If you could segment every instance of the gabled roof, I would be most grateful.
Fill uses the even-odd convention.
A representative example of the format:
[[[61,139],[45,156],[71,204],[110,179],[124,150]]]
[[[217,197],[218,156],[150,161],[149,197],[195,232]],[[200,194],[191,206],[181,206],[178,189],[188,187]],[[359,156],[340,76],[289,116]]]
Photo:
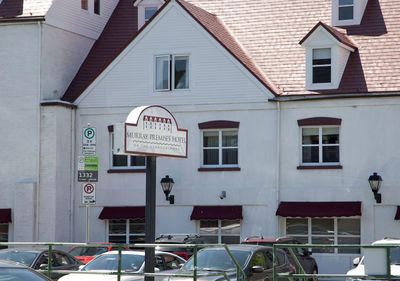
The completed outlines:
[[[314,33],[316,29],[320,26],[322,27],[332,35],[336,40],[352,49],[357,49],[357,47],[355,43],[346,35],[342,33],[334,28],[320,21],[314,26],[311,30],[299,43],[301,46],[310,36],[310,35]]]
[[[0,19],[20,18],[31,17],[45,16],[47,12],[51,6],[54,0],[3,0],[0,5]]]
[[[244,1],[240,0],[176,0],[197,22],[241,63],[262,83],[274,93],[283,95],[356,94],[400,92],[400,50],[399,46],[400,30],[400,7],[397,0],[369,0],[363,18],[360,25],[333,28],[322,22],[331,22],[331,0],[293,0],[289,1],[261,0]],[[331,90],[309,91],[305,90],[305,50],[297,43],[320,24],[341,43],[356,49],[349,58],[338,89]],[[80,70],[62,99],[73,102],[83,91],[119,53],[123,47],[133,40],[136,32],[126,26],[132,26],[132,20],[128,17],[119,19],[126,24],[111,25],[111,21],[116,21],[113,15],[108,25],[110,32],[104,31],[98,41],[112,41],[113,31],[120,35],[121,42],[110,49],[97,41],[81,69],[89,69],[89,76]],[[99,59],[102,63],[97,62],[96,52],[100,53]],[[129,0],[122,0],[117,9],[120,5]]]

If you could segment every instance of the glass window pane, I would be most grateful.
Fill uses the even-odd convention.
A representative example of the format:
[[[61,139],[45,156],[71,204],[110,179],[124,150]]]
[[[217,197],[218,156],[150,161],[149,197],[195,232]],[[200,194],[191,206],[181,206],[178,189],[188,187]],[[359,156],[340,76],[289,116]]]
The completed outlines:
[[[129,244],[140,243],[145,243],[145,236],[138,236],[134,235],[136,236],[130,236],[129,239]],[[138,250],[138,248],[133,248],[133,250]]]
[[[218,165],[219,163],[219,150],[217,149],[204,149],[203,153],[203,157],[204,165]]]
[[[354,4],[354,0],[339,0],[339,4],[340,6],[345,5],[352,5]]]
[[[126,220],[110,220],[109,223],[109,234],[125,234],[126,232]]]
[[[306,219],[286,219],[286,231],[287,235],[293,235],[304,234],[308,234],[308,220]]]
[[[321,67],[313,67],[313,83],[327,83],[331,82],[331,66],[325,66]]]
[[[210,132],[207,131],[203,132],[203,146],[206,147],[218,147],[219,145],[219,133],[218,131],[214,132]]]
[[[221,243],[226,244],[239,244],[240,242],[240,236],[222,236],[221,239]]]
[[[238,140],[237,131],[222,131],[222,147],[237,147],[238,145]]]
[[[240,234],[240,220],[222,220],[221,223],[221,233],[226,234]]]
[[[400,263],[400,248],[391,248],[390,251],[391,264],[394,264],[399,265]]]
[[[313,235],[312,240],[312,244],[327,244],[331,245],[334,244],[334,237],[314,237]],[[334,248],[314,248],[312,249],[313,253],[334,253]]]
[[[326,63],[329,59],[329,63],[330,65],[331,53],[331,49],[329,48],[324,48],[320,49],[313,49],[313,65],[324,64],[328,64]]]
[[[354,16],[353,15],[353,6],[346,6],[344,7],[339,7],[339,20],[352,20]]]
[[[201,220],[200,223],[200,233],[203,234],[217,234],[218,232],[218,221],[216,220]]]
[[[338,219],[338,234],[341,235],[360,235],[360,220],[358,219]]]
[[[217,244],[218,242],[218,236],[201,236],[201,237],[205,242],[207,244]]]
[[[147,21],[157,12],[158,8],[156,7],[145,7],[145,21]]]
[[[358,237],[338,237],[338,244],[346,245],[353,244],[359,245],[360,243],[360,238]],[[338,253],[356,253],[354,254],[360,253],[360,248],[338,248]]]
[[[156,60],[156,90],[169,90],[169,57],[157,57]]]
[[[130,219],[129,232],[131,234],[144,234],[145,232],[145,220],[143,219]]]
[[[0,242],[8,242],[8,224],[0,224]],[[0,249],[7,248],[7,246],[0,246]]]
[[[175,81],[174,85],[175,89],[185,89],[189,88],[188,69],[188,61],[189,63],[188,57],[175,57],[174,62],[175,62],[174,67],[174,75]]]
[[[133,166],[145,166],[145,157],[141,156],[131,156],[131,160],[130,165]]]
[[[305,163],[318,163],[319,161],[319,147],[315,146],[311,146],[313,147],[303,147],[302,152],[302,162]]]
[[[222,164],[225,165],[234,164],[238,164],[238,149],[223,149],[222,152]]]
[[[332,128],[322,128],[322,143],[325,144],[339,144],[339,129],[338,127],[334,127]]]
[[[122,244],[127,244],[126,237],[125,235],[119,235],[115,236],[109,236],[109,242],[113,243]]]
[[[312,219],[312,234],[325,234],[323,235],[329,234],[333,235],[334,233],[334,219]]]
[[[100,0],[94,0],[94,13],[99,15],[100,13]]]
[[[323,152],[323,157],[322,161],[325,163],[332,163],[339,162],[339,146],[325,146],[322,148]]]
[[[317,128],[302,128],[302,144],[319,144],[319,129]]]
[[[81,8],[85,10],[88,10],[88,0],[81,0]]]
[[[113,167],[127,167],[127,156],[125,155],[113,155]]]

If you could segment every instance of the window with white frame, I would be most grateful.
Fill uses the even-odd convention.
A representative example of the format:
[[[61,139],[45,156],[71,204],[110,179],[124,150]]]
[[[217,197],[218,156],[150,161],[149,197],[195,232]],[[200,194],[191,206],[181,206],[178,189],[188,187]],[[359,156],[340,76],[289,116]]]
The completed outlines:
[[[145,169],[146,165],[145,160],[146,162],[146,158],[143,156],[118,155],[113,154],[114,134],[110,132],[110,142],[111,146],[110,151],[110,169]]]
[[[360,244],[360,218],[343,218],[339,217],[337,218],[285,218],[285,236],[296,237],[301,242],[305,244],[315,244],[330,245],[334,244],[341,245],[351,244],[356,245]],[[313,248],[313,253],[360,253],[360,248]]]
[[[354,17],[354,0],[339,0],[338,5],[338,16],[339,20],[352,20]]]
[[[155,61],[155,91],[166,91],[184,89],[189,89],[189,56],[177,55],[163,55],[161,56],[156,56]]]
[[[146,22],[157,12],[158,8],[159,7],[144,7],[144,21]]]
[[[235,220],[200,220],[198,223],[199,229],[198,234],[208,243],[219,243],[232,244],[236,244],[240,243],[240,239],[241,223],[239,219]]]
[[[8,242],[8,234],[9,224],[4,223],[0,223],[0,242],[4,242],[4,243]],[[0,248],[8,248],[5,246],[0,246]]]
[[[145,238],[145,219],[115,219],[117,220],[111,219],[113,220],[108,220],[108,242],[123,244],[143,243]]]
[[[100,0],[94,0],[94,10],[93,10],[95,14],[100,15]]]
[[[81,0],[81,9],[86,10],[88,10],[88,0]]]
[[[340,161],[340,157],[339,153],[340,149],[339,138],[339,126],[324,126],[322,127],[301,127],[301,164],[314,164],[312,165],[320,164],[339,164]]]
[[[202,151],[202,165],[209,167],[238,167],[238,130],[226,129],[222,129],[220,130],[206,130],[202,131],[203,142]]]
[[[331,49],[329,48],[317,48],[312,50],[312,83],[330,83],[331,81]]]

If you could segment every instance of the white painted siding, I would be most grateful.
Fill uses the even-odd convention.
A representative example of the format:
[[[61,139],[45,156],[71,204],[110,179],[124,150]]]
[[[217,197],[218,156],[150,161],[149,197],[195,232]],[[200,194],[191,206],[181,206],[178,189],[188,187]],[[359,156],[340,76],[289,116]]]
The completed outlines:
[[[81,0],[54,0],[53,4],[46,15],[46,23],[53,26],[94,39],[98,38],[114,9],[118,3],[118,0],[100,0],[100,15],[94,14],[93,11],[93,1],[88,1],[89,6],[87,10],[81,9]]]

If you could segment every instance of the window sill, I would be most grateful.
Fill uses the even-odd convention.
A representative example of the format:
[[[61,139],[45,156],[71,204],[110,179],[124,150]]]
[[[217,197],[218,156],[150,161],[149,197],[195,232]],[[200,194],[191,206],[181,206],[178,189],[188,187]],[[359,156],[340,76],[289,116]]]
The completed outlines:
[[[146,171],[146,169],[110,169],[106,172],[110,174],[115,173],[145,173]]]
[[[296,169],[301,170],[307,170],[324,169],[342,169],[342,165],[313,165],[311,166],[301,165],[296,167],[298,168]]]
[[[215,167],[211,168],[201,167],[203,168],[198,168],[198,171],[201,172],[212,172],[229,171],[239,171],[241,170],[240,167]]]

